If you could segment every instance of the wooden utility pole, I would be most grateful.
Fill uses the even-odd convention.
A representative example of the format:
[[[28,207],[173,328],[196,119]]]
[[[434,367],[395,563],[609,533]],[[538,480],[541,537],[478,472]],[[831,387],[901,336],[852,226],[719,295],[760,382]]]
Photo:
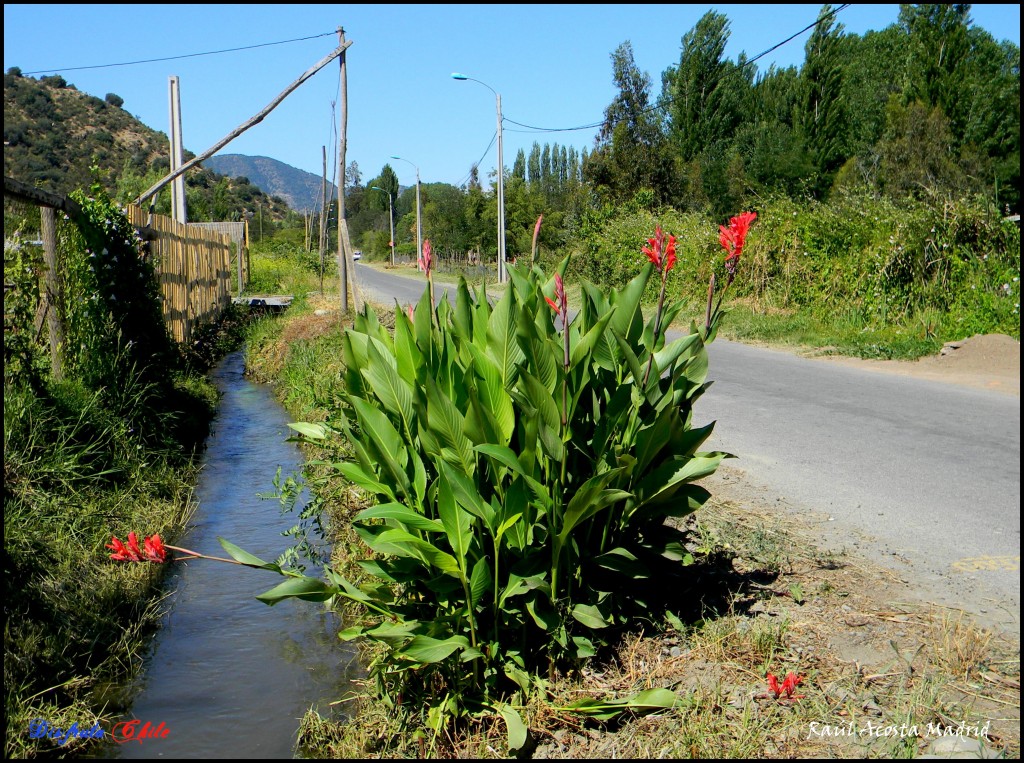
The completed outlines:
[[[348,289],[351,284],[354,310],[360,311],[362,306],[355,278],[355,270],[348,230],[345,208],[345,193],[346,183],[345,162],[347,137],[347,74],[345,49],[352,43],[346,43],[343,29],[340,25],[337,29],[339,37],[339,47],[343,51],[340,56],[340,73],[339,98],[340,102],[339,121],[339,143],[338,166],[340,178],[338,186],[338,256],[341,298],[341,310],[344,315],[349,310]]]
[[[170,144],[170,170],[175,171],[184,163],[182,129],[180,106],[180,94],[179,77],[172,75],[169,79]],[[184,175],[180,175],[173,180],[171,185],[172,217],[178,222],[184,224],[188,223],[186,204]]]
[[[327,182],[326,178],[327,166],[326,146],[322,146],[322,156],[323,164],[322,177],[321,208],[320,227],[318,243],[319,261],[320,290],[321,296],[323,293],[323,280],[325,265],[325,260],[327,236]]]
[[[57,272],[56,217],[54,207],[43,206],[39,208],[41,217],[41,230],[46,268],[45,274],[47,309],[47,318],[51,359],[51,372],[54,380],[62,380],[62,368],[61,355],[64,343],[64,334],[62,322],[62,307],[60,283]]]

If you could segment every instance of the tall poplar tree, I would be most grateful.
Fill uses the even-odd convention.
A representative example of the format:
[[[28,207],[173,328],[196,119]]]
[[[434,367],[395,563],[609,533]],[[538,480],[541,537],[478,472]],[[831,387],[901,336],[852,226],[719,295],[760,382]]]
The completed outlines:
[[[848,127],[843,99],[843,74],[841,52],[842,25],[834,22],[832,6],[825,4],[819,14],[819,21],[805,47],[806,58],[801,73],[803,92],[803,132],[811,160],[817,173],[813,184],[820,196],[830,188],[835,173],[845,160]]]

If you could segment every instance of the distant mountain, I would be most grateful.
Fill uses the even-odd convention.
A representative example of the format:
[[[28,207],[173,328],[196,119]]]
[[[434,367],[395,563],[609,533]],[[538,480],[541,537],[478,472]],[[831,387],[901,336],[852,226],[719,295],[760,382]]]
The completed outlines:
[[[234,154],[220,154],[203,161],[204,166],[220,174],[235,178],[246,177],[255,186],[270,195],[276,195],[284,199],[293,210],[300,212],[306,212],[319,207],[322,190],[322,177],[294,167],[269,157]],[[328,197],[333,198],[332,194],[336,195],[336,187],[328,180]]]

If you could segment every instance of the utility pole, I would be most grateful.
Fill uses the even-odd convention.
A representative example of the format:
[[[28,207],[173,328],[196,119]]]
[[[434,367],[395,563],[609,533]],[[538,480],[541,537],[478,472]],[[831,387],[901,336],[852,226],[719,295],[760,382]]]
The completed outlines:
[[[339,268],[341,300],[340,305],[342,316],[349,311],[348,288],[349,284],[347,251],[344,245],[344,232],[348,232],[345,222],[345,190],[346,186],[345,165],[347,134],[347,80],[346,57],[344,51],[339,58],[340,70],[339,99],[340,103],[339,118],[339,129],[338,164],[339,180],[337,254]],[[338,26],[339,46],[345,45],[345,36],[343,27]]]
[[[180,106],[180,93],[179,78],[173,74],[169,79],[170,144],[170,168],[172,172],[178,170],[183,163],[183,145]],[[187,216],[184,177],[183,173],[171,182],[172,216],[176,221],[183,224],[187,223]]]
[[[320,293],[323,294],[323,279],[325,267],[325,258],[327,235],[327,182],[326,177],[327,167],[326,146],[322,146],[323,169],[322,180],[320,229],[318,246],[320,275],[319,281],[320,285]]]

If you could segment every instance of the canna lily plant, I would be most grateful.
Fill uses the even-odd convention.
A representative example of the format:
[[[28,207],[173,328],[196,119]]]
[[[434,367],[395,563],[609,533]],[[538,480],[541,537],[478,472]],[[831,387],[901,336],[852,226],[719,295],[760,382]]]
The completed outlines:
[[[713,473],[728,453],[700,450],[714,426],[694,424],[694,405],[709,385],[706,343],[712,340],[721,312],[716,308],[702,333],[692,322],[688,333],[668,343],[664,331],[683,307],[681,301],[666,305],[666,278],[675,263],[675,239],[658,229],[641,252],[650,260],[624,289],[610,293],[584,282],[579,305],[571,310],[564,281],[568,258],[549,276],[537,266],[509,266],[510,286],[493,305],[483,287],[474,295],[462,279],[453,297],[433,303],[431,283],[414,309],[396,309],[394,331],[386,329],[367,306],[342,338],[346,392],[330,424],[294,423],[291,428],[310,440],[345,439],[352,455],[332,468],[372,498],[373,505],[354,516],[355,530],[373,556],[360,563],[372,581],[358,585],[328,567],[323,579],[282,572],[291,578],[257,597],[270,605],[290,597],[322,601],[340,597],[362,605],[367,620],[342,632],[344,639],[369,638],[385,647],[370,668],[383,702],[439,731],[450,719],[488,707],[503,714],[512,738],[522,742],[523,727],[509,701],[542,686],[558,670],[592,656],[625,627],[671,608],[690,559],[682,532],[666,522],[696,512],[711,496],[697,481]],[[672,706],[676,696],[669,690],[651,690],[636,698],[604,704],[588,699],[561,709],[593,714]],[[657,313],[646,321],[639,300],[654,274],[662,280]],[[232,546],[224,545],[239,563],[274,568]],[[736,227],[736,260],[747,231]],[[423,248],[429,278],[429,247]]]

